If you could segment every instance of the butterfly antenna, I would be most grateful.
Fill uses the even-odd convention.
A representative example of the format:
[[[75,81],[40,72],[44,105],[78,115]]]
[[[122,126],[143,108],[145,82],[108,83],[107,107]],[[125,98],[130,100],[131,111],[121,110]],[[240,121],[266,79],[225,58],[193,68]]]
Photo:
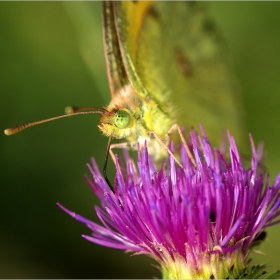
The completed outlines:
[[[79,111],[83,111],[85,110],[89,111],[100,110],[100,109],[104,111],[103,112],[107,111],[106,109],[93,106],[82,106],[78,107],[74,106],[69,106],[65,108],[65,112],[67,115],[79,112]]]
[[[105,180],[112,191],[114,194],[114,190],[113,187],[108,178],[107,173],[107,166],[109,153],[112,139],[112,136],[110,136],[108,140],[108,142],[106,151],[104,164],[103,169],[103,175]]]
[[[102,114],[107,111],[106,110],[102,108],[98,108],[94,107],[96,109],[92,111],[82,112],[70,113],[65,115],[54,117],[43,120],[38,121],[25,124],[24,124],[10,128],[4,130],[4,134],[9,136],[17,133],[23,130],[32,126],[38,125],[43,123],[48,122],[59,119],[73,116],[77,115],[94,114]]]

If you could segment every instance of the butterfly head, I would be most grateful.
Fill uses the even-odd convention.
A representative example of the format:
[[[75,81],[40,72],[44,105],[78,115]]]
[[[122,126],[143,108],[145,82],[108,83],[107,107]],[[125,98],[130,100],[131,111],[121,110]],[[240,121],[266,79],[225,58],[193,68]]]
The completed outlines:
[[[100,117],[100,123],[98,126],[101,131],[107,136],[111,136],[114,138],[120,139],[129,136],[134,126],[134,118],[130,111],[128,109],[124,108],[122,109],[116,109],[112,111],[104,111],[104,112]]]

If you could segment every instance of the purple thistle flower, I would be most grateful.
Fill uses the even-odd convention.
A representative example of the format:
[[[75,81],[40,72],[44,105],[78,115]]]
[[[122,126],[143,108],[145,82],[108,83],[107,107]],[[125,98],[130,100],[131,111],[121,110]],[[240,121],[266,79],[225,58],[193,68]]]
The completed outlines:
[[[191,163],[183,146],[181,150],[181,160],[184,170],[176,166],[173,158],[169,156],[168,165],[164,163],[158,171],[149,155],[146,147],[138,151],[137,168],[125,150],[126,169],[122,168],[118,159],[116,165],[117,172],[114,187],[114,192],[110,189],[101,175],[94,159],[88,167],[92,173],[93,179],[86,178],[88,183],[100,200],[102,208],[95,206],[96,213],[103,225],[98,224],[70,211],[58,204],[63,210],[79,221],[85,224],[92,232],[92,236],[82,235],[87,240],[103,246],[145,254],[159,261],[164,279],[225,278],[230,276],[239,277],[243,275],[251,245],[258,236],[269,226],[279,223],[279,204],[280,173],[276,178],[273,185],[269,187],[269,180],[264,172],[260,172],[259,163],[262,153],[257,153],[251,136],[252,153],[251,166],[248,170],[243,168],[233,137],[228,133],[230,161],[226,160],[225,156],[218,149],[212,149],[201,126],[202,137],[198,136],[193,130],[190,134],[190,140],[196,163],[196,167]]]

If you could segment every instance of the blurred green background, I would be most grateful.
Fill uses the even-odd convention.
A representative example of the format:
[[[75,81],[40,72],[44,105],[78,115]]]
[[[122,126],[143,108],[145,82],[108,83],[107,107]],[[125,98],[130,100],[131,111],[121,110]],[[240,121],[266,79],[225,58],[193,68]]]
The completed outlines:
[[[1,219],[0,242],[0,278],[149,278],[160,275],[156,269],[150,266],[151,260],[142,256],[131,257],[121,251],[105,248],[85,241],[80,235],[91,233],[84,225],[77,222],[60,210],[56,205],[58,201],[70,209],[91,219],[95,219],[93,207],[98,202],[84,181],[83,174],[88,173],[85,165],[93,155],[101,167],[103,163],[107,140],[97,129],[98,116],[87,115],[57,121],[29,129],[11,137],[1,135],[1,198],[0,209]],[[87,105],[104,106],[108,104],[110,98],[103,52],[101,22],[101,4],[96,2],[0,2],[1,49],[0,66],[1,93],[0,98],[2,129],[15,125],[63,114],[67,105]],[[280,169],[280,150],[279,146],[280,132],[279,118],[280,96],[280,16],[280,2],[209,2],[209,11],[221,30],[234,58],[236,74],[242,87],[247,118],[246,122],[247,130],[253,134],[255,142],[264,141],[268,157],[267,166],[273,180]],[[255,259],[270,264],[271,268],[280,268],[278,257],[280,249],[279,238],[279,226],[268,230],[268,240],[259,248],[267,255],[254,257]],[[110,161],[110,173],[114,169]]]

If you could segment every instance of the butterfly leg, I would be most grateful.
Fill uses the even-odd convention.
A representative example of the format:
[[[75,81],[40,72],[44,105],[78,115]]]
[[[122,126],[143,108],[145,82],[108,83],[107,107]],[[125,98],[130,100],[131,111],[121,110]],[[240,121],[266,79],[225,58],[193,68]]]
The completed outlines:
[[[106,151],[104,163],[103,168],[103,175],[106,182],[114,194],[114,189],[107,175],[107,168],[108,158],[109,152],[111,148],[111,145],[112,137],[109,137]]]
[[[179,124],[174,124],[169,130],[166,135],[168,138],[169,139],[170,139],[170,135],[174,132],[173,131],[177,130],[185,148],[187,152],[188,156],[192,163],[194,167],[197,167],[193,156],[188,146],[181,129],[178,125]],[[153,131],[151,131],[151,135],[156,138],[156,139],[162,146],[173,158],[180,167],[184,169],[182,165],[179,161],[175,156],[173,152],[169,149],[161,138]]]
[[[121,142],[123,143],[119,143],[113,144],[111,145],[109,151],[111,157],[114,163],[115,164],[116,164],[116,160],[115,156],[113,152],[113,149],[117,148],[120,149],[130,149],[134,150],[136,148],[137,142]]]
[[[191,152],[188,146],[184,136],[181,129],[178,125],[179,124],[174,124],[169,130],[167,134],[170,138],[170,134],[174,132],[173,131],[177,130],[182,141],[188,155],[188,156],[192,163],[194,167],[197,167],[192,153]]]
[[[150,135],[155,138],[158,142],[170,155],[180,167],[184,170],[184,168],[177,158],[176,158],[174,154],[168,147],[164,142],[154,131],[150,131]],[[167,134],[170,140],[170,137],[168,133]]]
[[[115,148],[130,149],[134,148],[135,145],[136,147],[137,142],[128,142],[113,144],[111,145],[112,136],[111,138],[110,136],[108,143],[106,151],[105,159],[103,167],[103,175],[105,180],[112,191],[114,194],[114,189],[107,175],[107,169],[108,157],[110,153],[110,155],[114,163],[115,165],[116,163],[116,158],[112,150]]]
[[[112,138],[113,137],[109,137],[106,151],[104,163],[103,168],[103,175],[105,180],[112,191],[114,192],[114,189],[107,175],[107,166],[109,153],[115,165],[116,163],[116,159],[112,149],[117,148],[132,148],[137,145],[135,144],[138,142],[128,142],[113,144],[111,144]]]

